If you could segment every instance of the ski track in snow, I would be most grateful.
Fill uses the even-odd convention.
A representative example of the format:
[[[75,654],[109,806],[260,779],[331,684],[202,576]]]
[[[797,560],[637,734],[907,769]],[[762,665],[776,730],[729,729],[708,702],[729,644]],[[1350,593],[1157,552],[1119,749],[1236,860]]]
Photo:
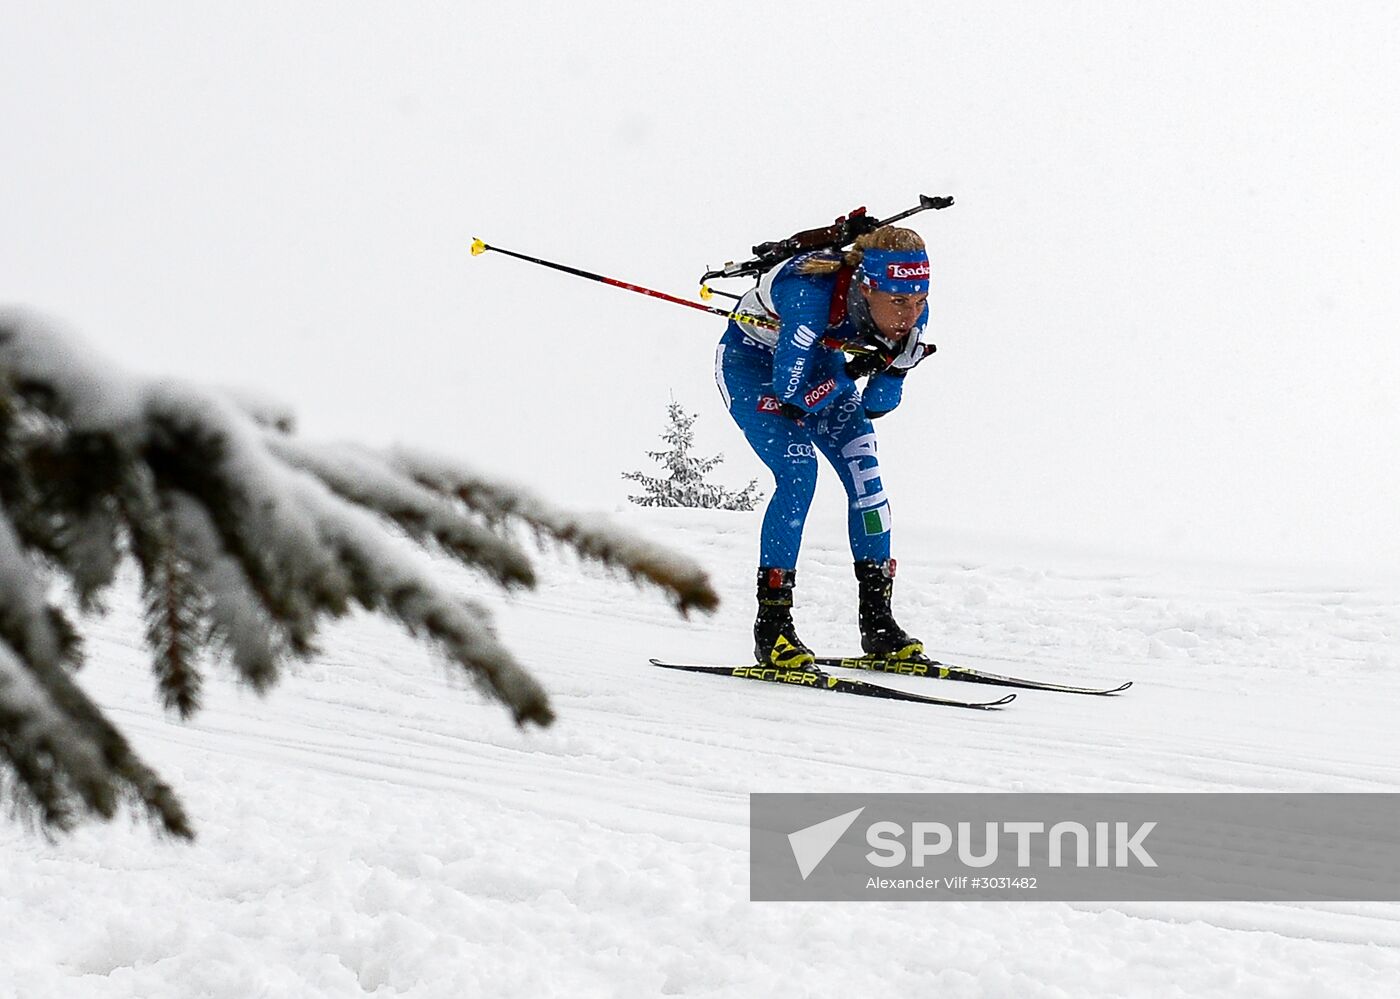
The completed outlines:
[[[155,997],[932,995],[958,997],[1387,995],[1400,990],[1400,904],[966,903],[775,904],[747,902],[748,794],[753,791],[1400,791],[1394,711],[1400,655],[1400,591],[1333,572],[1177,565],[1038,553],[1021,561],[927,530],[900,528],[896,611],[939,659],[1082,684],[1134,679],[1134,689],[1111,699],[1024,691],[1009,708],[992,714],[862,699],[650,668],[648,655],[719,663],[747,658],[758,515],[632,510],[618,519],[696,556],[711,569],[726,603],[715,617],[683,621],[655,594],[551,555],[539,590],[505,602],[471,576],[446,567],[460,587],[496,605],[501,633],[550,690],[560,719],[550,731],[523,731],[388,623],[360,618],[327,632],[323,654],[260,700],[211,667],[205,711],[183,726],[157,711],[129,595],[115,597],[113,614],[89,622],[90,664],[80,679],[187,800],[201,837],[192,847],[161,841],[139,822],[88,827],[53,844],[12,822],[0,826],[7,861],[0,871],[0,999]],[[827,652],[856,651],[855,587],[844,542],[815,511],[799,573],[797,620],[805,641]],[[977,698],[995,688],[881,675],[878,682]]]

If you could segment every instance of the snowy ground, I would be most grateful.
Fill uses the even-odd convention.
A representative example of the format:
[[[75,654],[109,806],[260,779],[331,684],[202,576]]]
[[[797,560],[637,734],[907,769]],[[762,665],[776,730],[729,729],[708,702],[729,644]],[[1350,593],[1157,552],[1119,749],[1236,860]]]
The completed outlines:
[[[561,720],[548,732],[525,732],[384,623],[359,621],[329,635],[324,656],[263,700],[218,681],[194,724],[178,725],[157,713],[129,606],[93,624],[87,686],[187,799],[201,834],[194,846],[160,842],[143,826],[93,827],[52,845],[11,822],[0,826],[0,999],[557,996],[1380,996],[1400,993],[1400,905],[946,903],[757,904],[746,901],[749,791],[1400,791],[1394,711],[1400,689],[1400,588],[1341,573],[1106,560],[899,528],[901,618],[939,657],[989,668],[1084,682],[1135,679],[1133,691],[1114,700],[1025,693],[1004,712],[987,714],[859,699],[650,669],[648,654],[717,662],[746,655],[757,515],[631,510],[621,519],[695,554],[712,570],[726,600],[716,620],[678,621],[656,596],[554,561],[540,590],[501,608],[500,629],[551,690]],[[800,572],[798,621],[809,644],[854,650],[854,583],[832,510],[816,510]],[[939,692],[985,692],[942,682]],[[884,678],[927,690],[929,680]]]

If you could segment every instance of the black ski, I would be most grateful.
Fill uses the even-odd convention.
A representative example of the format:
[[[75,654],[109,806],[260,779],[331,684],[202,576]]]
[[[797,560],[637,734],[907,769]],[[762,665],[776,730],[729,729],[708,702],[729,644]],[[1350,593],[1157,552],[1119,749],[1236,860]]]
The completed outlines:
[[[990,673],[967,667],[955,666],[924,658],[903,660],[866,656],[845,658],[817,656],[816,663],[820,666],[852,669],[953,680],[1024,689],[1092,695],[1110,695],[1120,693],[1132,686],[1133,681],[1127,681],[1115,687],[1103,688],[1091,688]]]
[[[1009,703],[1017,696],[1013,693],[993,701],[980,702],[930,696],[858,680],[837,677],[816,669],[787,669],[755,665],[747,666],[733,666],[674,663],[653,658],[649,661],[655,666],[671,669],[736,677],[888,699],[983,710],[997,708]]]

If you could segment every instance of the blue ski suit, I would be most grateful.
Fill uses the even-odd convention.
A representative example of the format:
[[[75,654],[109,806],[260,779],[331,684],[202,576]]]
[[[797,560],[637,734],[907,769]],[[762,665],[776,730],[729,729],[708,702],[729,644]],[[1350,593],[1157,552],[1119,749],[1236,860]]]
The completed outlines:
[[[883,561],[890,556],[890,505],[881,481],[876,436],[870,419],[892,411],[900,402],[905,374],[925,356],[923,336],[928,319],[927,306],[902,344],[882,337],[872,321],[864,298],[848,274],[803,274],[802,263],[826,251],[797,256],[765,274],[758,285],[742,298],[735,312],[778,320],[777,331],[732,319],[716,349],[716,379],[727,408],[754,450],[772,472],[776,484],[762,523],[760,566],[795,569],[805,521],[817,480],[816,452],[820,451],[839,475],[847,493],[849,544],[854,561]],[[837,345],[856,338],[874,341],[896,357],[888,368],[869,376],[863,391],[845,372],[845,356]],[[799,422],[780,411],[783,403],[807,413]]]

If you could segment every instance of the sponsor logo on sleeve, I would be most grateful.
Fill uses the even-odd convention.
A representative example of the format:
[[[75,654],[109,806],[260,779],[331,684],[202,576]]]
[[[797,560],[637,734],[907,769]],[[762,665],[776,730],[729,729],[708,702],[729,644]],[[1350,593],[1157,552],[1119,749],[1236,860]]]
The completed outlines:
[[[756,411],[766,413],[776,413],[780,412],[780,403],[776,396],[768,395],[760,396],[756,407]]]
[[[782,398],[790,398],[795,395],[802,381],[803,373],[805,369],[806,359],[800,357],[793,363],[791,371],[790,377]]]
[[[809,409],[813,407],[834,390],[836,386],[836,382],[834,378],[830,378],[815,387],[805,394],[803,398],[804,403]]]

